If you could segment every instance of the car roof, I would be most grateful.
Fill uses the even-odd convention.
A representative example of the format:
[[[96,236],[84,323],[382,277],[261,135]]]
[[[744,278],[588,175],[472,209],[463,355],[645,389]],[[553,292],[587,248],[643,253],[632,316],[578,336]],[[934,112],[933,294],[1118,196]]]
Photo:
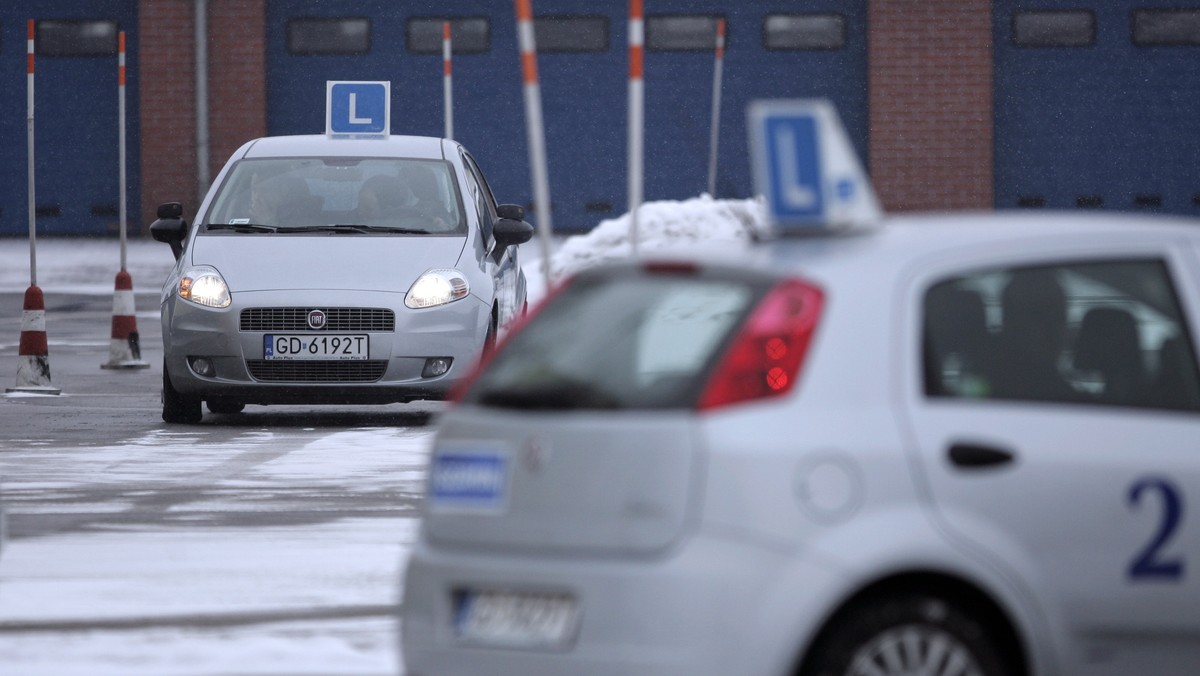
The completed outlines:
[[[241,157],[248,158],[345,156],[343,157],[397,157],[423,159],[445,159],[443,143],[454,143],[437,137],[395,135],[379,138],[342,138],[323,135],[265,136],[243,145]]]
[[[826,236],[782,237],[749,247],[748,258],[751,265],[780,270],[793,269],[798,266],[813,270],[830,270],[849,266],[857,270],[897,270],[929,255],[948,254],[959,250],[1022,247],[1036,249],[1040,242],[1053,243],[1054,254],[1068,253],[1077,241],[1081,253],[1094,243],[1136,241],[1141,239],[1170,237],[1200,243],[1200,219],[1182,217],[1112,212],[1106,213],[1000,211],[991,212],[911,213],[886,217],[876,228],[849,233]],[[728,257],[715,254],[713,262],[728,261]]]

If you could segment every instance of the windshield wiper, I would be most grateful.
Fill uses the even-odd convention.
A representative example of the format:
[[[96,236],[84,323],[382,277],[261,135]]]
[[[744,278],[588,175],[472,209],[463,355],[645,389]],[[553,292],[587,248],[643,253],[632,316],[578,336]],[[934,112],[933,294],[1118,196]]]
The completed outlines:
[[[205,227],[209,230],[231,229],[237,232],[242,232],[246,233],[253,232],[274,233],[279,230],[276,226],[248,223],[236,223],[232,224],[218,223],[208,223]]]
[[[411,234],[418,235],[431,234],[429,230],[388,226],[376,226],[361,224],[333,224],[317,226],[307,226],[288,228],[288,232],[326,232],[367,234],[372,233]]]

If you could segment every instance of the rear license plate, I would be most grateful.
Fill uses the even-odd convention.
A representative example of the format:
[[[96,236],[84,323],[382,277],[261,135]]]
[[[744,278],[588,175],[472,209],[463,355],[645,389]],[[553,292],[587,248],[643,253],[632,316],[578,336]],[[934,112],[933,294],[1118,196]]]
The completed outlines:
[[[562,648],[566,646],[574,635],[578,619],[578,603],[574,597],[561,593],[543,593],[469,589],[457,592],[454,625],[455,633],[461,639],[473,642],[516,647]]]
[[[369,335],[308,335],[266,334],[264,338],[264,359],[269,360],[367,360],[369,353]]]

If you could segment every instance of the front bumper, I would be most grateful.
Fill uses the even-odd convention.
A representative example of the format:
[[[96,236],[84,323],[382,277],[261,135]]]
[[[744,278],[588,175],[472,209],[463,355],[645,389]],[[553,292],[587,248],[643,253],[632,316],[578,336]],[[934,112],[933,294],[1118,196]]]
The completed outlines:
[[[230,308],[208,309],[171,296],[162,311],[165,367],[177,392],[205,400],[219,398],[253,404],[313,403],[376,404],[442,398],[468,374],[481,352],[491,310],[474,296],[443,306],[412,311],[403,304],[403,293],[324,291],[239,292]],[[387,308],[395,313],[395,331],[336,330],[240,330],[240,316],[245,308]],[[263,336],[267,334],[367,334],[369,341],[369,364],[330,360],[316,363],[264,361]],[[429,358],[448,358],[453,360],[449,371],[437,377],[422,376]],[[201,375],[190,365],[196,357],[206,358],[214,367],[212,375]]]

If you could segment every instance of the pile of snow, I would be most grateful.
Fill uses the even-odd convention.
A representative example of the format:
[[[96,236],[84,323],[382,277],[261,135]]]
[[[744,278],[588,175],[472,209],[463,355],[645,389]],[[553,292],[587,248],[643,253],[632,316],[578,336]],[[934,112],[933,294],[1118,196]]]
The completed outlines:
[[[660,201],[643,203],[638,210],[638,255],[692,248],[728,247],[731,242],[745,245],[751,241],[753,234],[762,232],[766,222],[765,206],[760,199],[716,200],[706,194],[684,201]],[[551,275],[557,280],[603,262],[624,259],[631,255],[630,214],[626,213],[620,217],[602,221],[588,233],[568,238],[551,257]]]

